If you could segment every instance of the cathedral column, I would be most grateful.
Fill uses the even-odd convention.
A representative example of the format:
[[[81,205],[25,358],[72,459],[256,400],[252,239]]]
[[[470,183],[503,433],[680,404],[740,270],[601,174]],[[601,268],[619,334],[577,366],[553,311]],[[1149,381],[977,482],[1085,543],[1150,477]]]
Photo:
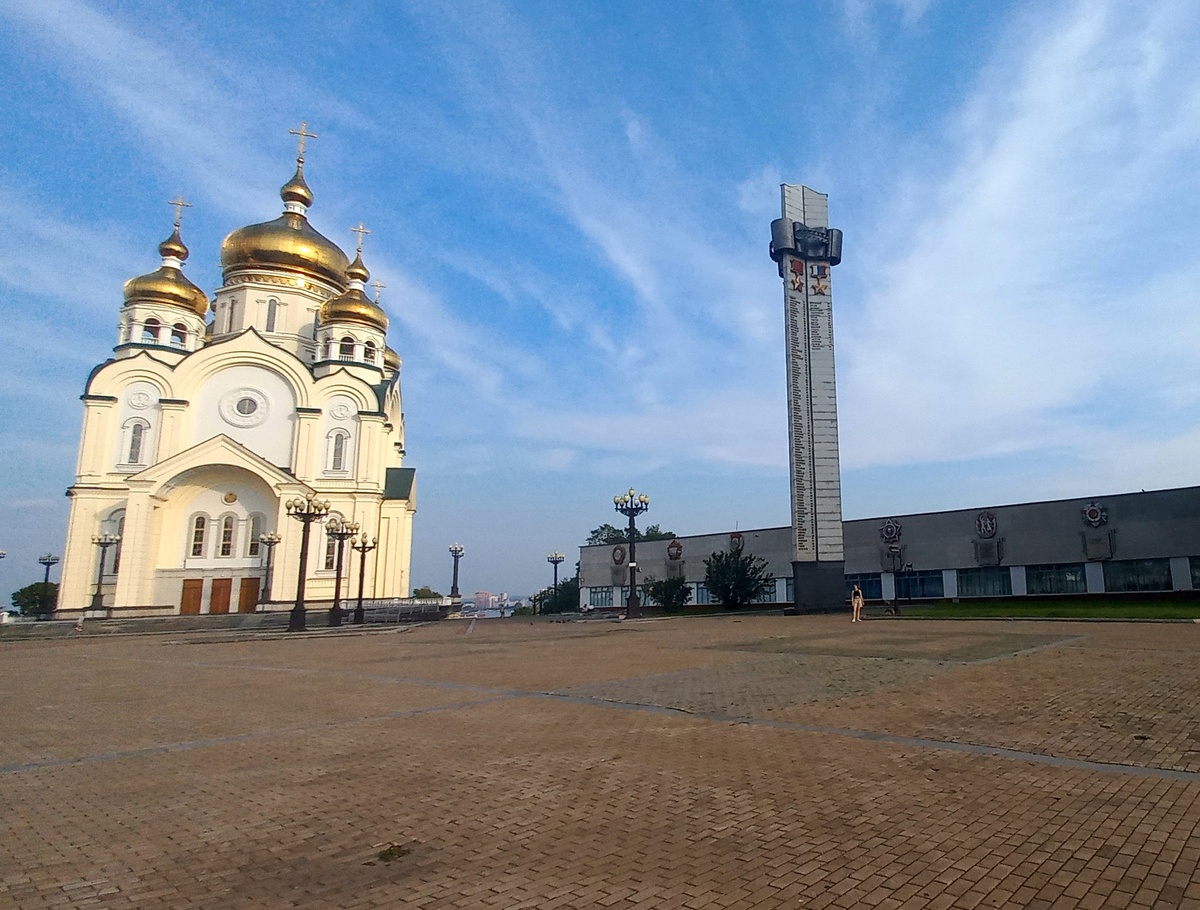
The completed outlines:
[[[181,440],[183,436],[188,402],[176,399],[160,399],[159,406],[162,422],[156,460],[161,461],[176,454],[182,450]]]
[[[151,493],[153,482],[130,480],[121,545],[121,562],[118,573],[113,607],[117,609],[128,607],[156,606],[155,590],[160,540],[157,500]]]
[[[322,470],[321,421],[322,412],[320,408],[312,408],[296,407],[296,414],[294,452],[292,469],[294,474],[302,478],[314,478],[319,476]]]
[[[114,396],[90,395],[86,394],[80,397],[84,403],[83,425],[77,467],[77,482],[99,482],[112,465],[114,432],[118,399]]]

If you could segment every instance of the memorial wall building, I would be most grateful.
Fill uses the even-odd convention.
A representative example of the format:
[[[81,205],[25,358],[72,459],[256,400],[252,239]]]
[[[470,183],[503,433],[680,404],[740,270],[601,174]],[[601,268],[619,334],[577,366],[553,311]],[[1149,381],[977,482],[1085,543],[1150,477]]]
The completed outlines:
[[[175,232],[158,247],[162,266],[125,284],[123,305],[114,308],[117,340],[112,357],[95,368],[86,382],[77,474],[68,492],[71,502],[59,600],[60,615],[77,615],[94,604],[108,615],[211,614],[254,611],[261,601],[286,602],[296,597],[302,526],[287,515],[287,501],[311,494],[330,503],[330,516],[358,524],[379,546],[366,557],[365,592],[368,597],[408,596],[415,473],[404,465],[405,431],[400,382],[401,358],[388,344],[389,318],[365,289],[370,276],[362,260],[362,225],[355,260],[313,228],[305,216],[314,199],[303,175],[303,126],[296,172],[281,189],[283,212],[276,219],[239,228],[225,238],[220,253],[223,281],[211,299],[182,273],[189,252],[180,235],[181,200],[176,200]],[[308,598],[333,598],[335,542],[314,524],[305,571]],[[346,575],[358,577],[357,555],[347,549]],[[281,538],[272,554],[261,538],[274,532]],[[119,539],[105,548],[96,544],[104,535]]]
[[[844,522],[845,569],[843,596],[847,601],[852,583],[859,583],[868,601],[929,601],[987,597],[1122,594],[1200,591],[1200,486],[1174,489],[852,520]],[[704,559],[714,552],[735,549],[765,559],[776,586],[761,603],[788,606],[794,604],[790,527],[680,537],[674,540],[638,542],[637,552],[642,578],[684,577],[693,591],[692,604],[704,605],[713,602],[704,585]],[[623,547],[589,546],[580,549],[581,606],[596,608],[623,603],[628,584]]]

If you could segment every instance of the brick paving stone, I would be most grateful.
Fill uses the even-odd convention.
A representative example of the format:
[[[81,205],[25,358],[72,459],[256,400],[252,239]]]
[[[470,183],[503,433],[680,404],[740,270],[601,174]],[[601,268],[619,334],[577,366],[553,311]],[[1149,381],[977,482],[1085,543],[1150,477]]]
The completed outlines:
[[[1200,906],[1200,776],[1156,777],[1157,770],[1200,772],[1200,628],[1189,624],[875,622],[851,631],[829,617],[744,617],[622,623],[479,622],[469,639],[462,624],[442,622],[387,634],[218,640],[202,634],[0,643],[7,697],[0,728],[0,907],[429,908],[513,907],[852,908]],[[1097,763],[1068,767],[941,748],[938,742],[975,744]],[[394,843],[402,854],[387,862],[378,853]]]

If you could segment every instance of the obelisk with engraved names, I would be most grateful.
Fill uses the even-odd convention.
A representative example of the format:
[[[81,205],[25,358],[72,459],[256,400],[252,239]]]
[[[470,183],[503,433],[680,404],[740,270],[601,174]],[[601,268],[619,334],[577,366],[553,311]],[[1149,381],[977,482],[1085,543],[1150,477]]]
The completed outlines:
[[[784,282],[793,548],[794,611],[801,612],[837,609],[844,605],[844,570],[831,283],[831,269],[841,261],[842,232],[828,227],[828,197],[806,186],[782,185],[782,217],[772,222],[770,253]]]

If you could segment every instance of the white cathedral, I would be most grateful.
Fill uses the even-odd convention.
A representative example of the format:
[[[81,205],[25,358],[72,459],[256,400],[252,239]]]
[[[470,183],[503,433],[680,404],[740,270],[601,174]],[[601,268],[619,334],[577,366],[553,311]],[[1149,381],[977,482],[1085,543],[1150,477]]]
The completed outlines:
[[[308,496],[329,502],[329,517],[358,525],[363,535],[378,539],[377,549],[363,555],[345,546],[342,597],[357,597],[361,558],[366,560],[365,597],[405,597],[409,594],[412,519],[416,507],[414,470],[402,466],[405,453],[399,355],[387,345],[388,316],[363,290],[370,276],[362,261],[362,225],[355,261],[310,225],[306,213],[314,198],[303,177],[303,126],[296,174],[282,187],[283,215],[273,220],[236,229],[221,244],[222,284],[212,301],[180,271],[189,253],[180,238],[178,202],[173,235],[160,245],[161,268],[126,282],[114,356],[94,369],[87,382],[76,480],[68,491],[71,503],[58,604],[60,616],[210,614],[287,608],[297,592],[303,526],[288,515],[287,503]],[[305,576],[306,598],[320,601],[334,598],[336,544],[320,523],[313,523]]]

